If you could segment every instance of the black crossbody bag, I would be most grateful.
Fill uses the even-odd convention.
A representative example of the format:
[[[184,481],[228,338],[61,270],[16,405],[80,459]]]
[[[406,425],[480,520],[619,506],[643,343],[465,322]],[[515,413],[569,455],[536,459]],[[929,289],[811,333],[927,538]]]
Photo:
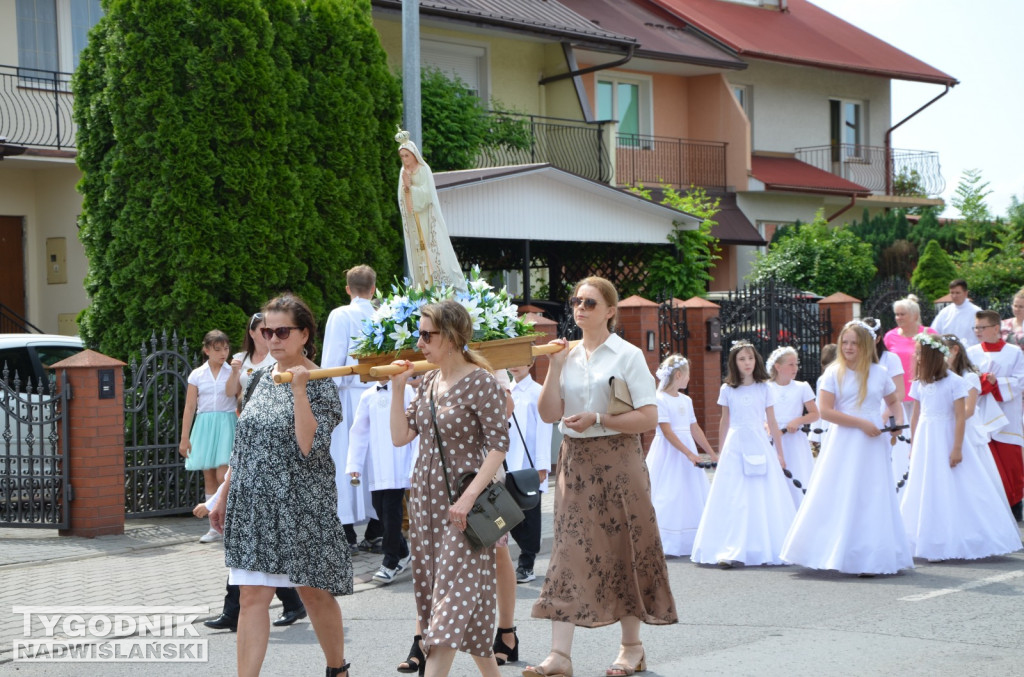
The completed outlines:
[[[540,504],[541,496],[539,474],[533,461],[524,437],[514,412],[512,418],[523,445],[530,467],[509,472],[507,462],[503,462],[506,473],[505,484],[512,497],[523,511],[531,510]]]

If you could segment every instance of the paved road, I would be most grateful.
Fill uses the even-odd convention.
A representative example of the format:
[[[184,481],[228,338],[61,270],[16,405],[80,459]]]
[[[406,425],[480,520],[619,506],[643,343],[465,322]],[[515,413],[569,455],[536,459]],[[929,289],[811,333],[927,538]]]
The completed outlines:
[[[726,675],[1004,675],[1024,672],[1024,554],[978,561],[934,564],[920,562],[917,569],[897,576],[866,579],[789,567],[722,570],[694,566],[688,560],[670,559],[668,572],[680,613],[680,625],[644,628],[651,676]],[[139,664],[37,664],[10,661],[12,641],[21,636],[21,617],[10,613],[13,606],[102,605],[201,605],[219,613],[224,577],[222,549],[194,542],[204,530],[198,521],[164,519],[130,526],[129,536],[83,542],[12,530],[0,531],[0,675],[135,675]],[[412,586],[408,577],[382,589],[365,582],[378,564],[376,556],[357,557],[357,594],[340,599],[345,619],[347,655],[353,663],[353,677],[391,675],[411,642]],[[309,622],[303,621],[289,628],[273,629],[264,670],[265,675],[322,675],[324,665]],[[211,632],[199,626],[200,637],[209,641],[209,662],[197,664],[165,663],[146,664],[147,675],[233,675],[235,636],[228,632]],[[574,654],[576,676],[601,675],[616,653],[618,640],[616,627],[577,631]],[[541,579],[519,587],[516,613],[525,661],[540,661],[547,652],[550,625],[528,617],[540,588]],[[458,656],[452,675],[475,675],[469,657]],[[501,668],[504,675],[518,675],[526,662]],[[546,507],[545,532],[550,533],[550,503]],[[536,569],[541,575],[548,563],[542,554]]]

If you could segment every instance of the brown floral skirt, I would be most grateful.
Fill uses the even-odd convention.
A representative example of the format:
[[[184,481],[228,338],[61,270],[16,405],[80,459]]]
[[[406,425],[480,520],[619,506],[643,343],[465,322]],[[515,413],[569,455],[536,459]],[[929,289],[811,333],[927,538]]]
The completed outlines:
[[[532,617],[562,621],[585,627],[600,627],[633,615],[648,624],[672,624],[678,621],[656,519],[650,496],[650,481],[638,435],[618,435],[591,438],[563,438],[556,473],[553,550],[542,591],[532,610]]]

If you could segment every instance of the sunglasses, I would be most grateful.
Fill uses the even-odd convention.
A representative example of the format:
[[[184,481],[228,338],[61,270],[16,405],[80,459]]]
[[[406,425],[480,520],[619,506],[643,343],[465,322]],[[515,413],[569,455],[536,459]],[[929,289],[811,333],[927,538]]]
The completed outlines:
[[[260,332],[264,339],[268,341],[272,339],[275,335],[278,339],[283,341],[288,339],[292,330],[297,330],[301,329],[300,327],[288,326],[284,326],[273,329],[265,327],[261,328]]]
[[[436,330],[432,331],[420,329],[419,332],[419,337],[423,340],[424,344],[430,344],[432,339],[435,335],[439,336],[440,332]]]
[[[258,325],[263,322],[263,315],[261,312],[257,312],[251,317],[249,325],[249,330],[251,331],[255,330]]]
[[[569,300],[569,305],[574,308],[576,308],[582,305],[586,310],[594,310],[598,303],[596,299],[591,298],[571,297]]]

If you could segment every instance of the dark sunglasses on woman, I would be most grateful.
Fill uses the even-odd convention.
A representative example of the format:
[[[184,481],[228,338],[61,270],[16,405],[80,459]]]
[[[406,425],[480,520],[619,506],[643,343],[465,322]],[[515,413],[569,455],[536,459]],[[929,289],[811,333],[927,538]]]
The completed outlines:
[[[424,330],[420,329],[419,332],[419,337],[423,340],[424,344],[430,344],[433,337],[440,334],[440,332],[435,330],[434,331]]]
[[[587,310],[594,310],[597,305],[597,300],[592,298],[570,297],[569,301],[570,307],[576,308],[582,305]]]
[[[269,341],[273,337],[276,335],[279,340],[287,340],[289,337],[292,330],[297,330],[301,329],[300,327],[290,326],[285,326],[272,329],[263,326],[260,331],[264,339]]]

